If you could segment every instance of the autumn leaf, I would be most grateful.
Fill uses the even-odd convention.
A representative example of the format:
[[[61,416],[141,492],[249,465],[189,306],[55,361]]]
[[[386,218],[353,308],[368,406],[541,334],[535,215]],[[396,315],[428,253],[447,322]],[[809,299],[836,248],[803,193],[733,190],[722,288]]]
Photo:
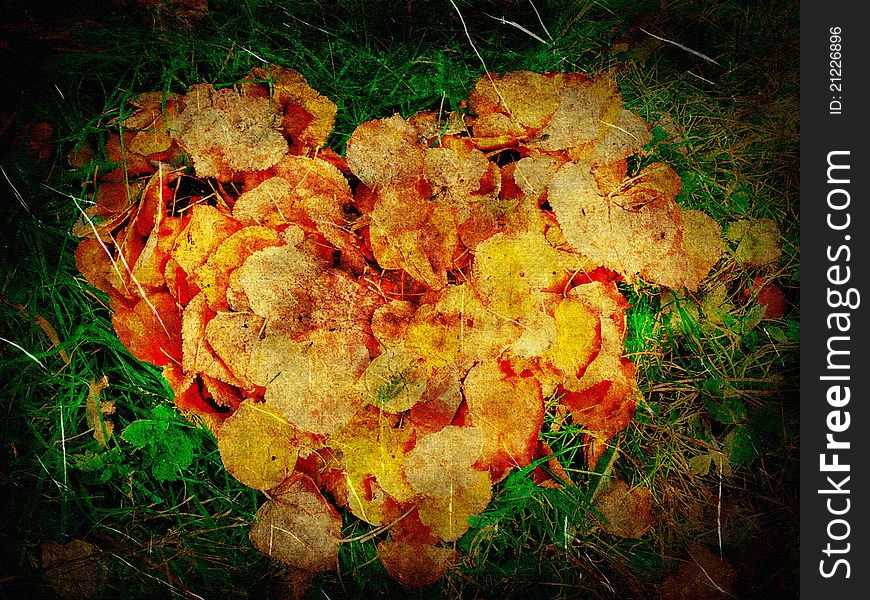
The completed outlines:
[[[201,177],[213,177],[221,181],[230,181],[240,172],[268,169],[277,163],[288,151],[288,144],[281,132],[281,117],[277,114],[275,105],[268,99],[254,95],[245,95],[232,88],[223,88],[219,90],[208,84],[198,84],[191,87],[184,98],[185,109],[173,120],[171,135],[181,145],[191,158],[197,175]]]
[[[365,403],[365,397],[358,381],[370,361],[369,352],[364,340],[355,332],[314,330],[303,342],[279,342],[277,346],[281,353],[277,363],[281,368],[266,385],[265,396],[267,404],[280,410],[292,424],[308,432],[319,434],[331,434],[343,427]],[[261,353],[268,352],[261,347]]]
[[[475,138],[520,138],[526,136],[528,131],[539,131],[558,109],[561,100],[559,86],[562,79],[562,74],[540,74],[528,71],[516,71],[500,76],[490,74],[478,80],[469,97],[468,108],[475,117],[471,122]]]
[[[191,217],[186,226],[180,233],[171,253],[176,262],[189,274],[193,274],[195,270],[204,264],[215,250],[232,234],[242,228],[239,222],[214,207],[206,205],[198,205],[192,208]]]
[[[174,120],[180,111],[180,99],[176,94],[159,92],[144,92],[131,102],[135,108],[132,114],[123,121],[124,130],[136,132],[127,147],[131,152],[143,155],[158,155],[170,149],[173,141],[170,133]]]
[[[537,439],[544,417],[544,407],[540,385],[533,377],[523,377],[503,371],[495,361],[477,364],[468,373],[463,383],[463,389],[468,408],[468,418],[480,431],[483,437],[483,446],[480,464],[493,472],[494,479],[499,479],[512,467],[523,467],[529,464],[537,443]]]
[[[479,471],[472,470],[472,466],[482,457],[484,439],[482,431],[474,427],[462,427],[448,426],[438,432],[433,433],[418,440],[416,445],[407,455],[404,466],[406,477],[411,486],[417,492],[435,498],[444,498],[474,484],[478,477]]]
[[[409,448],[413,446],[417,434],[412,427],[399,427],[396,418],[372,408],[368,408],[358,412],[348,424],[330,438],[330,445],[341,452],[341,461],[347,475],[351,505],[354,513],[370,523],[383,524],[382,520],[386,515],[381,506],[388,498],[398,502],[405,502],[411,499],[415,493],[404,474],[403,467]]]
[[[390,539],[379,543],[377,547],[377,554],[388,574],[405,586],[411,588],[417,588],[433,584],[444,576],[452,564],[458,560],[458,555],[456,551],[449,548],[394,537]]]
[[[416,186],[411,188],[388,188],[380,190],[377,194],[372,212],[367,215],[369,220],[369,239],[374,257],[384,269],[402,269],[419,282],[434,290],[443,289],[447,282],[447,271],[452,269],[454,260],[460,252],[459,238],[452,213],[448,208],[435,203],[423,196],[420,189]]]
[[[557,252],[547,241],[542,233],[532,231],[512,234],[498,233],[477,246],[472,273],[472,281],[482,304],[502,318],[517,318],[541,301],[541,293],[556,287],[565,276]]]
[[[369,402],[387,412],[400,413],[411,408],[424,396],[428,382],[428,375],[422,365],[418,354],[409,350],[403,343],[389,348],[372,360],[363,374],[363,380]]]
[[[99,380],[93,379],[88,384],[88,395],[86,401],[86,420],[89,428],[93,428],[93,436],[101,446],[105,447],[114,430],[114,422],[108,417],[116,412],[114,401],[103,401],[101,397],[102,393],[109,385],[107,376],[103,375]]]
[[[112,301],[113,314],[112,322],[119,340],[139,359],[160,366],[174,360],[180,360],[182,355],[181,322],[181,314],[174,298],[166,292],[156,292],[131,303]]]
[[[42,545],[41,554],[42,567],[52,588],[58,596],[66,600],[85,600],[94,596],[98,586],[106,575],[105,566],[101,564],[99,559],[101,552],[97,547],[90,543],[80,539],[74,539],[62,545],[52,540],[46,542]]]
[[[612,283],[593,282],[572,288],[571,296],[583,303],[598,315],[601,329],[600,350],[580,376],[564,376],[558,389],[563,393],[562,403],[570,409],[573,420],[606,439],[627,426],[634,414],[636,387],[634,364],[624,356],[624,342],[627,331],[625,316],[626,301]]]
[[[293,472],[299,452],[295,444],[297,433],[287,422],[283,414],[275,408],[246,398],[234,413],[222,425],[217,434],[218,446],[223,463],[229,473],[238,480],[249,487],[260,490],[268,490],[278,485]]]
[[[601,346],[602,316],[574,295],[561,300],[553,309],[553,324],[555,335],[551,345],[541,353],[541,357],[550,363],[557,372],[573,378],[582,378],[589,364],[598,356]]]
[[[581,163],[568,163],[559,170],[550,183],[548,198],[567,240],[575,250],[598,264],[618,272],[630,280],[656,267],[679,241],[682,232],[678,208],[674,199],[679,190],[680,180],[670,167],[660,163],[649,166],[619,189],[604,196],[588,167]]]
[[[427,526],[432,535],[445,541],[449,542],[457,540],[470,529],[469,518],[479,514],[487,507],[492,497],[492,483],[488,473],[475,470],[470,470],[468,483],[462,488],[450,490],[444,497],[424,497],[418,505],[418,512],[420,521]]]
[[[325,270],[325,265],[315,257],[294,245],[287,244],[263,249],[251,254],[238,270],[238,284],[251,311],[270,322],[277,323],[293,315],[299,306],[307,300],[304,288],[305,283],[314,279]]]
[[[258,550],[299,570],[313,572],[336,569],[337,565],[342,523],[341,517],[323,496],[310,478],[304,475],[296,475],[296,479],[279,495],[265,502],[259,509],[249,534],[251,542]]]
[[[279,235],[274,229],[256,226],[250,226],[238,230],[223,239],[203,264],[193,269],[191,280],[205,295],[211,309],[219,310],[227,307],[226,297],[231,275],[252,254],[267,247],[280,245],[281,241]]]
[[[270,64],[267,68],[257,68],[250,74],[254,77],[269,78],[272,99],[282,107],[283,117],[281,124],[281,131],[290,144],[291,153],[300,155],[325,145],[334,125],[337,108],[333,102],[310,87],[304,77],[296,70]]]
[[[655,523],[655,519],[652,513],[652,496],[648,488],[642,487],[629,488],[627,484],[620,480],[615,480],[606,491],[599,496],[595,503],[596,508],[600,511],[603,518],[602,530],[609,534],[628,539],[640,539]]]
[[[357,126],[347,143],[347,159],[350,169],[364,184],[370,187],[405,185],[412,185],[423,175],[424,157],[424,149],[419,143],[419,134],[417,130],[397,114],[389,118],[370,121]]]
[[[325,147],[337,109],[292,69],[268,65],[234,88],[194,84],[186,94],[141,93],[119,132],[109,135],[104,154],[122,166],[101,176],[94,200],[73,230],[84,239],[76,251],[76,264],[89,283],[108,295],[117,337],[138,358],[161,367],[179,408],[190,420],[197,414],[215,435],[226,471],[245,485],[270,494],[249,534],[255,547],[289,565],[293,590],[303,591],[317,571],[336,568],[342,521],[335,506],[372,525],[390,527],[390,537],[377,545],[385,570],[407,587],[427,585],[442,577],[459,556],[442,542],[457,541],[492,500],[492,486],[514,469],[545,459],[556,479],[534,470],[533,481],[556,488],[571,480],[540,437],[547,397],[557,415],[554,431],[568,418],[583,428],[587,459],[592,468],[617,433],[630,423],[639,394],[634,364],[625,354],[627,302],[614,282],[641,279],[672,289],[696,291],[723,254],[720,226],[705,213],[680,209],[675,200],[682,182],[673,170],[660,162],[631,173],[632,157],[651,139],[646,123],[625,107],[612,74],[514,72],[480,78],[462,109],[445,117],[430,111],[360,123],[348,140],[346,159]],[[118,436],[143,453],[157,480],[173,481],[191,464],[199,439],[162,408],[132,423]],[[770,264],[778,247],[764,222],[737,222],[726,232],[736,258],[747,264]],[[98,380],[87,395],[86,417],[101,445],[112,434]],[[632,513],[619,535],[638,535],[649,507],[633,496],[627,500],[613,492],[614,503]],[[721,307],[713,287],[702,304],[709,320],[738,318]],[[763,311],[755,306],[737,325],[755,327]],[[193,174],[164,166],[192,163]],[[610,522],[627,521],[616,511]]]
[[[729,240],[737,244],[734,255],[739,261],[749,266],[764,266],[777,260],[781,254],[780,241],[780,234],[775,222],[770,219],[761,219],[756,221],[748,220],[741,220],[730,224],[727,229],[726,236]]]
[[[694,210],[681,211],[680,221],[682,229],[681,236],[660,263],[650,265],[644,270],[644,275],[654,281],[673,289],[683,287],[691,291],[697,291],[701,283],[722,255],[723,249],[720,226],[708,214]]]

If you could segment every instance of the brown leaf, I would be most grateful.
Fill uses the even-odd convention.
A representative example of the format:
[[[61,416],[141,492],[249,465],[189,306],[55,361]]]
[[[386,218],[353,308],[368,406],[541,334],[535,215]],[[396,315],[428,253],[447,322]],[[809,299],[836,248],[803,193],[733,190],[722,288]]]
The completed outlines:
[[[625,184],[626,188],[606,196],[602,194],[588,167],[581,163],[568,163],[555,175],[549,186],[549,199],[566,239],[574,249],[596,263],[615,271],[631,280],[638,274],[651,269],[665,258],[679,240],[681,233],[678,208],[674,200],[680,186],[680,180],[670,167],[657,163],[646,168],[637,176]]]
[[[101,401],[101,395],[104,390],[109,387],[108,377],[104,375],[98,380],[94,379],[89,382],[88,396],[86,400],[86,420],[89,428],[94,428],[93,437],[105,448],[114,430],[114,422],[106,417],[115,413],[115,406],[114,401]]]
[[[290,143],[292,153],[301,155],[325,145],[334,125],[337,108],[333,102],[310,87],[304,77],[296,70],[270,64],[267,68],[257,68],[252,73],[252,77],[269,77],[272,93],[272,99],[282,107],[283,115],[281,130]]]
[[[191,279],[205,295],[211,308],[215,310],[227,309],[226,295],[232,273],[245,262],[248,257],[255,252],[267,247],[280,245],[281,241],[277,232],[269,227],[251,226],[237,230],[222,241],[208,258],[205,263],[194,269]]]
[[[358,126],[347,141],[347,158],[349,167],[358,178],[369,187],[396,185],[411,185],[423,175],[424,149],[419,143],[419,134],[413,126],[397,114],[387,119],[369,121]]]
[[[43,544],[41,556],[43,569],[53,590],[62,598],[66,600],[85,600],[93,596],[101,580],[105,575],[105,567],[99,562],[100,550],[92,544],[80,539],[75,539],[63,545],[53,541],[49,541]]]
[[[459,237],[451,210],[427,199],[418,187],[400,188],[389,187],[381,190],[376,196],[374,208],[370,214],[369,238],[374,257],[384,269],[402,269],[412,277],[432,290],[442,290],[447,282],[447,271],[453,268],[454,260],[460,252]]]
[[[718,600],[735,597],[734,590],[737,583],[737,574],[733,566],[724,557],[709,550],[699,544],[691,544],[676,572],[665,579],[658,587],[661,598],[668,600]]]
[[[312,480],[304,475],[297,475],[295,481],[285,488],[285,492],[264,503],[257,512],[256,517],[249,534],[252,544],[260,551],[297,569],[312,572],[336,569],[341,535],[342,520],[335,508],[323,497]]]
[[[453,490],[445,497],[424,497],[418,505],[418,512],[420,520],[436,538],[449,542],[457,540],[470,528],[469,517],[477,515],[484,511],[492,497],[492,483],[488,473],[474,470],[469,470],[469,479],[465,487]]]
[[[492,471],[494,479],[499,480],[511,467],[523,467],[529,464],[536,448],[538,436],[544,417],[544,406],[539,382],[534,377],[522,377],[503,371],[495,361],[478,364],[470,370],[463,383],[463,391],[468,407],[468,418],[483,434],[483,450],[480,464],[488,470]]]
[[[658,262],[648,265],[641,273],[648,279],[672,289],[684,287],[691,291],[697,291],[700,285],[722,254],[721,228],[711,217],[699,211],[683,211],[680,216],[681,229],[668,253]]]
[[[782,252],[780,245],[780,233],[776,224],[773,220],[765,218],[758,220],[740,220],[729,225],[726,235],[729,240],[738,244],[733,254],[739,261],[749,266],[764,266],[777,260]]]
[[[280,348],[279,371],[266,385],[265,399],[268,404],[281,410],[290,423],[306,431],[317,434],[331,434],[343,427],[365,403],[362,387],[356,384],[370,361],[368,348],[357,332],[315,330],[309,334],[306,340],[298,342],[281,342],[279,337],[274,348]],[[260,352],[275,353],[274,349],[266,350],[264,345]],[[269,344],[271,336],[267,336],[263,344]]]
[[[414,588],[422,587],[434,583],[444,576],[452,564],[458,560],[458,554],[454,549],[394,537],[379,543],[377,547],[377,554],[387,572],[404,586]]]
[[[277,163],[288,151],[288,145],[281,132],[281,117],[277,114],[275,105],[267,98],[241,94],[233,88],[216,89],[208,84],[193,85],[184,97],[185,109],[173,120],[172,135],[191,157],[197,176],[202,177],[213,177],[221,181],[229,181],[242,172],[268,169]]]
[[[478,477],[479,472],[471,468],[480,458],[483,450],[483,438],[482,431],[474,427],[464,427],[448,426],[438,432],[422,437],[407,455],[404,466],[406,477],[411,486],[416,492],[435,498],[444,498],[474,484]]]
[[[606,533],[628,539],[640,539],[655,523],[655,519],[651,512],[652,498],[650,491],[644,487],[630,488],[626,483],[618,479],[596,500],[595,505],[601,513],[604,520],[602,528]]]

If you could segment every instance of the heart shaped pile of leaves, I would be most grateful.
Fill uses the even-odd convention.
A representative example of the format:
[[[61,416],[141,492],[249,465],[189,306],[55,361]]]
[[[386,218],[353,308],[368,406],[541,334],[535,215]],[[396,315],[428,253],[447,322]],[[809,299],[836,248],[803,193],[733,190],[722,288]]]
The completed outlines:
[[[630,423],[637,394],[633,363],[623,356],[627,303],[615,285],[639,277],[668,287],[695,290],[722,253],[719,226],[703,213],[680,210],[675,201],[681,179],[660,162],[629,175],[627,160],[652,139],[644,121],[625,108],[612,75],[512,73],[482,77],[460,113],[396,116],[360,124],[347,143],[346,158],[324,148],[337,108],[293,70],[271,66],[231,89],[199,84],[183,95],[142,93],[104,150],[119,167],[98,177],[93,201],[77,224],[77,265],[90,284],[108,294],[117,336],[137,358],[162,367],[179,409],[198,416],[214,431],[227,472],[251,488],[269,492],[249,535],[257,548],[307,575],[335,567],[342,537],[340,507],[390,534],[377,548],[386,571],[407,586],[421,586],[439,579],[459,557],[451,546],[491,501],[492,487],[510,472],[550,453],[538,439],[547,406],[565,411],[588,432],[588,461],[594,465],[611,437]]]

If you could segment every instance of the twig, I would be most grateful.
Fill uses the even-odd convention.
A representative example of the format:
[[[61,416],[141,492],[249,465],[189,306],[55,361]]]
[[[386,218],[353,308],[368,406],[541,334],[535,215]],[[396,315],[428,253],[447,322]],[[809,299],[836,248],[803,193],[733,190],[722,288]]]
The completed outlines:
[[[719,63],[710,57],[679,43],[656,35],[638,26],[639,30],[656,39],[674,45],[679,48],[719,66]]]

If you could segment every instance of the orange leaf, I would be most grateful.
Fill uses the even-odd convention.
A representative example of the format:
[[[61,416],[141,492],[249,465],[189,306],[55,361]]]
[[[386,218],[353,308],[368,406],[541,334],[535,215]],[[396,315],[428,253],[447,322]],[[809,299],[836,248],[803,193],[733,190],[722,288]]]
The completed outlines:
[[[469,371],[463,383],[464,396],[468,405],[468,418],[483,434],[483,450],[480,464],[493,472],[494,479],[498,480],[512,467],[522,467],[529,464],[537,443],[538,434],[543,423],[544,405],[540,385],[536,379],[505,373],[494,360],[478,364]]]
[[[181,313],[173,297],[165,292],[156,292],[134,303],[131,307],[116,301],[112,302],[113,313],[112,322],[119,339],[138,359],[160,366],[165,365],[171,361],[180,361],[182,356],[181,329]]]

